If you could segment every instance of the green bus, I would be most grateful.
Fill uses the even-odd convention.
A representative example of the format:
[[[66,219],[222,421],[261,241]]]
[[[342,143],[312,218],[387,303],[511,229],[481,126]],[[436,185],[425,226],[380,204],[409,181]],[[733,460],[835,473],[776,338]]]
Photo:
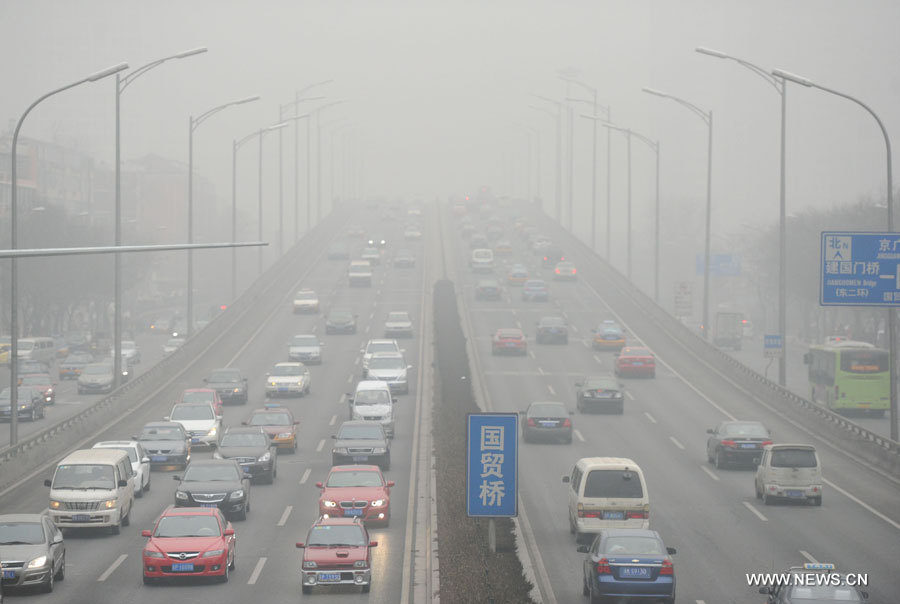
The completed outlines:
[[[809,367],[810,400],[822,405],[838,413],[857,413],[862,412],[883,416],[889,407],[890,381],[889,352],[864,342],[848,341],[834,341],[821,345],[813,345],[804,357],[804,361]]]

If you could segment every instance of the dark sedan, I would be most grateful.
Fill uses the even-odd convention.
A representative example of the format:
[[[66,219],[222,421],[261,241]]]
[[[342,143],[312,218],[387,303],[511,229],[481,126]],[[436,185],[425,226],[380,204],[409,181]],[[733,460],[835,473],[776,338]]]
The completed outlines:
[[[209,388],[216,390],[223,403],[233,403],[246,404],[248,400],[248,391],[247,378],[243,377],[239,368],[223,368],[213,370],[208,377],[203,380]]]
[[[497,301],[501,299],[501,294],[502,292],[498,280],[490,278],[492,279],[483,279],[479,280],[475,288],[475,299],[478,300]]]
[[[539,440],[559,440],[566,443],[572,443],[573,427],[570,416],[572,412],[561,402],[532,402],[526,410],[519,413],[525,417],[522,426],[524,442],[531,442]]]
[[[332,465],[363,464],[375,464],[385,471],[390,469],[390,442],[381,423],[359,420],[353,420],[342,423],[337,435],[332,437],[335,441],[332,450]]]
[[[213,456],[214,459],[232,459],[238,462],[244,472],[250,474],[252,479],[260,479],[263,483],[271,484],[277,475],[277,446],[271,442],[266,432],[260,427],[236,427],[228,429],[222,437]]]
[[[357,315],[348,310],[333,310],[327,314],[325,321],[325,328],[326,334],[355,334],[357,330]]]
[[[45,414],[45,399],[41,392],[35,388],[23,386],[19,386],[17,390],[17,402],[18,406],[17,417],[20,419],[33,421],[44,418]],[[10,421],[11,417],[11,410],[10,405],[11,391],[9,387],[5,387],[0,394],[0,418],[4,421]]]
[[[55,581],[64,579],[65,574],[66,550],[62,533],[45,514],[8,514],[0,516],[0,560],[2,560],[2,581],[3,589],[38,586],[45,592],[53,591]]]
[[[176,422],[152,422],[145,425],[139,435],[135,435],[131,438],[140,442],[150,459],[151,469],[160,469],[173,466],[186,467],[191,458],[190,437],[185,431],[182,425]]]
[[[402,249],[397,251],[392,262],[393,266],[397,268],[413,268],[415,265],[415,259],[409,250]]]
[[[586,378],[575,384],[577,388],[576,395],[577,408],[579,412],[598,411],[611,411],[620,414],[624,413],[624,401],[623,390],[617,379],[612,376],[595,376]]]
[[[549,291],[544,280],[532,279],[524,282],[522,293],[522,301],[541,301],[545,302],[549,301]]]
[[[567,322],[562,317],[548,316],[540,319],[537,323],[536,343],[541,344],[568,344],[569,336]]]
[[[675,555],[676,549],[666,547],[658,533],[650,529],[601,529],[590,546],[578,546],[577,551],[586,554],[583,564],[583,595],[590,596],[592,603],[609,599],[656,598],[666,604],[674,604],[676,584],[673,562],[670,556]]]
[[[193,460],[184,471],[184,476],[172,476],[179,483],[175,492],[175,507],[217,507],[224,513],[243,521],[250,510],[250,476],[243,471],[236,460],[213,460]]]
[[[715,428],[708,429],[707,450],[707,458],[710,463],[714,463],[717,468],[722,468],[730,464],[742,464],[754,466],[758,465],[765,446],[773,443],[770,431],[761,423],[756,421],[723,421]]]

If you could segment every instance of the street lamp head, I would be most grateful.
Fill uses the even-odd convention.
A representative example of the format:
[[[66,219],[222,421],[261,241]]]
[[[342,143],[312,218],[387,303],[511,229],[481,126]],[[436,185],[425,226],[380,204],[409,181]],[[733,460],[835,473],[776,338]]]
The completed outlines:
[[[297,115],[284,118],[285,122],[294,121],[296,121],[302,119],[308,118],[312,115],[310,113],[306,113],[306,114]]]
[[[580,116],[584,118],[589,119],[596,121],[603,121],[606,119],[602,116],[599,116],[587,114],[580,114]]]
[[[280,129],[285,127],[289,125],[287,121],[286,121],[264,128],[263,131],[271,131]]]
[[[695,48],[696,52],[717,58],[726,59],[731,57],[723,52],[703,47],[699,47]]]
[[[801,76],[779,69],[773,69],[771,73],[773,76],[808,87],[814,86],[813,85],[812,81]]]
[[[256,96],[253,96],[238,100],[231,103],[229,104],[233,105],[237,105],[255,101],[260,99],[261,97],[258,95],[254,95]]]
[[[305,97],[299,99],[298,98],[296,102],[303,102],[314,101],[323,100],[327,98],[326,96],[322,95],[319,96]]]
[[[104,78],[129,68],[128,62],[124,62],[95,73],[87,77],[85,81],[93,82]]]
[[[189,50],[176,54],[174,58],[179,59],[188,57],[199,54],[206,53],[208,49],[205,47],[201,47]]]
[[[649,94],[662,97],[668,97],[671,96],[667,94],[657,90],[651,88],[643,87],[642,91]]]

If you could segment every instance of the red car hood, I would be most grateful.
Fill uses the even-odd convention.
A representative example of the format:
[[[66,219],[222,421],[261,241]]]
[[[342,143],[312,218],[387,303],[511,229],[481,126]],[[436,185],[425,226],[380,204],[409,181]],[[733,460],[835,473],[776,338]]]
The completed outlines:
[[[216,537],[193,537],[165,538],[155,537],[150,539],[147,545],[146,549],[155,549],[164,553],[175,552],[204,552],[211,549],[221,549],[225,547],[225,541],[223,536]]]
[[[387,488],[383,486],[378,487],[343,487],[339,488],[333,487],[326,487],[321,494],[320,499],[325,499],[337,501],[364,500],[368,502],[378,499],[386,499],[390,496]]]
[[[331,547],[307,546],[305,550],[304,561],[315,561],[319,568],[337,565],[353,565],[354,562],[361,560],[366,560],[368,555],[368,546],[352,547]]]

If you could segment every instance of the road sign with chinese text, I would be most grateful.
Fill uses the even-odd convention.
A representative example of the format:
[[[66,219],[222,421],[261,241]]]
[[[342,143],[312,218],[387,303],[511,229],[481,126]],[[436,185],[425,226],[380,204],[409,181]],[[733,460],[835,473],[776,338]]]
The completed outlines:
[[[710,254],[710,274],[714,276],[736,276],[740,275],[741,269],[741,259],[739,255],[733,254]],[[696,275],[704,275],[704,264],[705,254],[697,254],[695,262],[696,264]]]
[[[764,334],[764,358],[780,358],[783,354],[783,340],[780,334]]]
[[[822,232],[820,263],[821,268],[820,305],[869,306],[900,306],[900,233],[874,232]]]
[[[467,514],[471,517],[513,517],[517,515],[517,468],[518,446],[518,414],[490,413],[488,414],[468,414],[467,420]]]

